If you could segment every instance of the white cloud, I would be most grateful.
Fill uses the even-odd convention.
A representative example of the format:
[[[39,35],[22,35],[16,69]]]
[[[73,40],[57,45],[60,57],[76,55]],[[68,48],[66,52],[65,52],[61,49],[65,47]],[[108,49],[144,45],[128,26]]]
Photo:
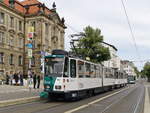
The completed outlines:
[[[55,1],[56,2],[57,10],[59,14],[61,17],[65,17],[66,23],[68,24],[78,31],[82,31],[85,26],[90,25],[93,27],[97,27],[101,29],[102,31],[102,36],[103,34],[105,38],[104,40],[112,44],[118,48],[118,54],[119,54],[121,58],[133,60],[139,60],[136,52],[133,40],[130,33],[126,18],[121,1],[122,0],[70,0],[52,0],[50,1],[41,0],[39,1],[45,2],[48,7],[52,7],[52,5],[53,1]],[[149,8],[150,1],[148,0],[124,0],[129,18],[133,29],[133,32],[135,35],[136,42],[139,49],[139,53],[141,54],[141,59],[146,59],[150,58],[148,53],[150,49],[150,31],[149,33],[150,27],[150,6]],[[69,40],[68,35],[76,32],[69,27],[66,31],[66,37],[65,46],[67,50],[69,47]],[[139,64],[138,64],[138,67],[142,67]]]

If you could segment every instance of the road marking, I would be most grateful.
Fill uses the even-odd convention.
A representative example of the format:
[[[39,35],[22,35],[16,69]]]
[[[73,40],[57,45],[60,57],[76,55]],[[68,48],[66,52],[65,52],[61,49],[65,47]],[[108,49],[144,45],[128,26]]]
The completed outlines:
[[[126,88],[119,91],[106,96],[93,101],[81,106],[71,110],[64,112],[65,113],[72,113],[79,110],[87,107],[98,102],[110,97],[124,91],[125,89],[126,91],[129,87]],[[150,113],[150,112],[149,111],[149,113]]]
[[[144,90],[141,94],[139,99],[136,105],[135,106],[134,113],[136,113],[140,104],[141,100],[142,101],[144,94]]]
[[[144,113],[150,113],[150,104],[149,100],[148,87],[145,86],[145,98],[144,109]]]

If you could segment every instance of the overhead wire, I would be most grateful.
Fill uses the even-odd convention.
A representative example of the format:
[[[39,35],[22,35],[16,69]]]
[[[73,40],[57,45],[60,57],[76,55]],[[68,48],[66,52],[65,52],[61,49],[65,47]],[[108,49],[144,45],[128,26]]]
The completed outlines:
[[[131,35],[134,45],[136,52],[137,55],[139,60],[137,61],[132,61],[135,62],[139,62],[141,66],[141,63],[143,63],[147,61],[148,60],[141,60],[141,56],[139,52],[139,50],[137,46],[135,36],[133,32],[133,31],[129,17],[127,12],[125,4],[123,0],[121,0],[122,5],[124,10],[124,12],[126,16],[127,21],[130,31]]]
[[[133,31],[132,26],[131,28],[131,23],[129,17],[127,13],[126,7],[123,0],[121,0],[122,5],[125,13],[128,25],[130,30],[131,36],[133,40],[136,51],[136,52],[139,57],[139,59],[141,59],[139,51],[137,46],[135,37]]]

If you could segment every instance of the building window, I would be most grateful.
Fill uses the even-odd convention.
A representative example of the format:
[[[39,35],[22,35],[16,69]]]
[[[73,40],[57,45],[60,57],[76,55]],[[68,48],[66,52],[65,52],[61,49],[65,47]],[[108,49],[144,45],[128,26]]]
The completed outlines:
[[[14,28],[14,17],[10,17],[10,27],[13,28]]]
[[[14,58],[13,54],[10,54],[9,63],[11,65],[13,65],[13,56]]]
[[[19,56],[18,61],[19,66],[23,65],[23,60],[22,56]]]
[[[3,64],[4,62],[4,53],[2,51],[0,54],[0,64]]]
[[[34,20],[32,23],[31,21],[31,25],[34,29],[34,33],[35,32],[36,26],[36,24]]]
[[[45,31],[46,37],[48,35],[49,31],[49,27],[48,23],[45,23]]]
[[[0,12],[0,24],[4,24],[4,13]]]
[[[2,32],[0,32],[0,43],[4,43],[4,33]]]
[[[3,79],[4,77],[4,70],[0,70],[0,75]]]
[[[19,31],[22,31],[22,21],[19,21]]]
[[[23,38],[19,38],[18,45],[20,48],[23,48]]]
[[[10,46],[13,46],[14,44],[14,40],[12,36],[10,36],[9,43]]]

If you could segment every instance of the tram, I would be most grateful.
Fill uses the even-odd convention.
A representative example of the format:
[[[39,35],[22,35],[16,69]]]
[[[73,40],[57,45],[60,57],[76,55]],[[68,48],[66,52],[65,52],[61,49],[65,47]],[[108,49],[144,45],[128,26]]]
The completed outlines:
[[[120,72],[116,70],[111,68],[107,68],[100,64],[93,63],[89,61],[83,60],[79,58],[69,56],[67,52],[62,50],[53,50],[52,55],[45,56],[45,63],[44,67],[45,71],[44,78],[44,93],[48,95],[48,97],[52,98],[56,98],[75,99],[84,98],[82,97],[89,96],[102,92],[102,91],[112,89],[117,86],[125,86],[127,82],[127,78],[125,73],[124,72]]]
[[[127,78],[128,84],[135,84],[136,77],[132,75],[128,75]]]

